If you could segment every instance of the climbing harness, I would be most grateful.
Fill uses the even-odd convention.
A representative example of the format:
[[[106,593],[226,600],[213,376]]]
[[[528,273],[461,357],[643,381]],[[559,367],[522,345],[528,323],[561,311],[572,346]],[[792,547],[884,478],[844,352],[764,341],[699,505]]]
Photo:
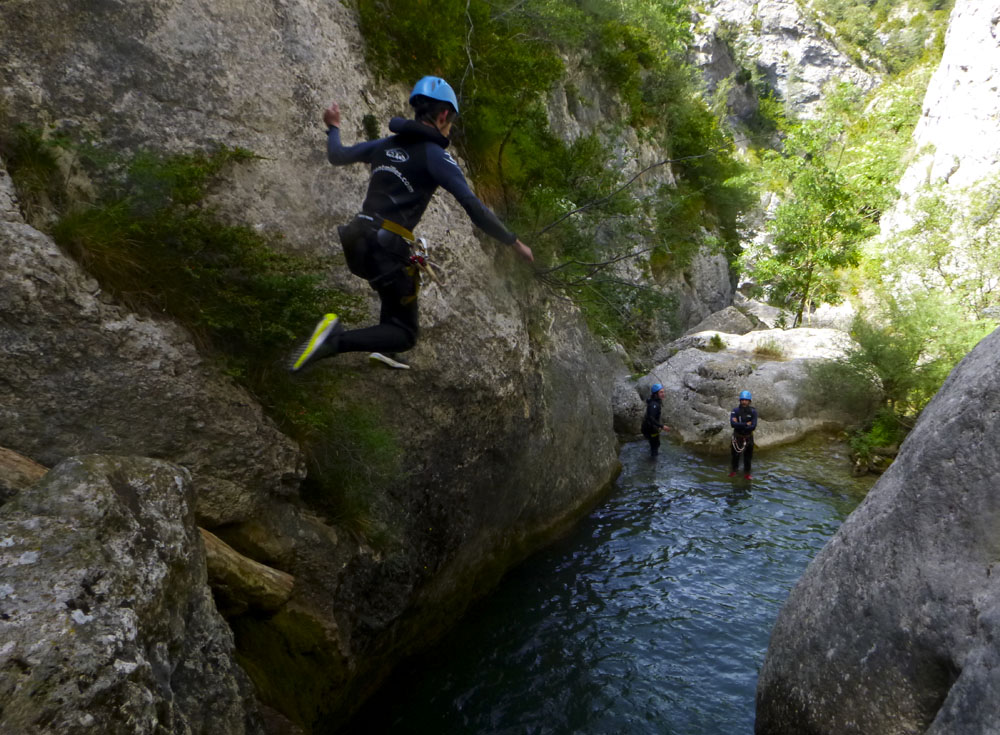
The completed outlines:
[[[386,230],[400,237],[408,243],[410,250],[408,263],[413,272],[425,275],[441,287],[441,281],[437,274],[444,274],[444,269],[439,265],[431,261],[429,257],[429,242],[423,237],[418,238],[409,230],[401,225],[377,215],[371,215],[360,212],[357,217],[371,222],[373,226]]]
[[[734,433],[732,440],[732,445],[737,454],[742,454],[746,448],[748,441],[748,437],[744,435],[738,435]]]

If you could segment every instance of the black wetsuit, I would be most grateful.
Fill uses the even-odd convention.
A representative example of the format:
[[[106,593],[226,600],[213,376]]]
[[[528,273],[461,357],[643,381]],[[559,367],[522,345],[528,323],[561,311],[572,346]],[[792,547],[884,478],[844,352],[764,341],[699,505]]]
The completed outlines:
[[[344,332],[339,336],[338,351],[400,352],[415,346],[419,332],[417,303],[418,277],[409,262],[409,244],[401,237],[379,226],[379,217],[413,231],[439,185],[450,192],[464,208],[473,222],[491,236],[506,244],[513,244],[517,239],[473,193],[457,163],[446,150],[449,140],[434,127],[412,120],[393,118],[390,123],[391,136],[350,146],[342,146],[338,127],[331,127],[328,132],[327,158],[334,166],[361,162],[370,164],[371,175],[361,214],[338,231],[352,272],[367,279],[382,301],[378,326]]]
[[[751,469],[753,449],[753,432],[757,426],[757,410],[751,406],[738,406],[731,411],[730,422],[733,429],[733,440],[731,448],[731,468],[735,473],[739,466],[739,458],[742,453],[744,471],[747,475],[751,474]],[[737,451],[737,446],[743,446],[742,452]]]
[[[661,443],[660,436],[660,431],[662,426],[661,413],[662,408],[660,399],[653,395],[647,402],[646,412],[641,427],[641,431],[643,435],[649,442],[651,456],[656,457]]]

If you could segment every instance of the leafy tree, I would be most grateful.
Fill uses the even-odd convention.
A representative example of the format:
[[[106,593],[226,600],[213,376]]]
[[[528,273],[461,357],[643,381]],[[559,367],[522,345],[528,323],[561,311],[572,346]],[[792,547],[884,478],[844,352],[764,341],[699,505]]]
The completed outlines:
[[[839,269],[858,264],[860,258],[859,245],[863,239],[874,233],[875,225],[860,204],[860,198],[839,166],[839,154],[843,149],[843,130],[837,121],[806,121],[795,127],[785,140],[783,150],[765,155],[765,167],[774,179],[784,185],[779,194],[783,199],[768,227],[773,239],[773,251],[753,264],[754,277],[768,286],[773,302],[796,304],[795,324],[801,323],[805,308],[816,301],[835,303],[841,299]]]
[[[918,194],[915,208],[908,212],[914,221],[910,226],[877,248],[872,263],[880,282],[894,289],[920,293],[943,290],[973,318],[1000,309],[1000,175],[993,175],[959,191],[949,190],[943,182],[928,186]]]

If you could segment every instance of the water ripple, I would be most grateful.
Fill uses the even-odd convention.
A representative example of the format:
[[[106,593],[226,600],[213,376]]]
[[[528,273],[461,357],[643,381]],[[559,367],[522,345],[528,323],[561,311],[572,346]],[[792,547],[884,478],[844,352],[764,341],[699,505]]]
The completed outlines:
[[[777,612],[801,571],[863,496],[871,481],[851,479],[837,447],[818,439],[786,449],[756,452],[758,474],[752,483],[727,478],[726,458],[703,457],[666,444],[657,463],[647,460],[643,443],[628,445],[622,451],[623,470],[615,493],[568,537],[511,573],[489,599],[477,605],[464,623],[435,652],[397,677],[351,725],[356,732],[427,733],[566,734],[747,735],[752,732],[755,680]]]

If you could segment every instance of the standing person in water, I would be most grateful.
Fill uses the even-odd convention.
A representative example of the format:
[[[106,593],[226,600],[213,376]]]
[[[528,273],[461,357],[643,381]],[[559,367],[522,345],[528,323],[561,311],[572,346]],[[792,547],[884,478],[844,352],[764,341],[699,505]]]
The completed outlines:
[[[650,451],[650,456],[653,460],[657,458],[661,441],[660,436],[660,431],[669,431],[668,427],[661,420],[662,401],[665,396],[665,390],[661,383],[655,383],[651,388],[651,394],[647,402],[646,412],[641,427],[641,432],[649,443]]]
[[[753,449],[754,444],[753,433],[757,426],[757,410],[750,405],[752,401],[752,394],[747,390],[743,390],[739,395],[739,405],[731,411],[730,422],[733,429],[731,448],[731,468],[730,477],[737,476],[740,457],[742,454],[745,479],[752,479],[751,468]]]
[[[379,325],[346,331],[335,314],[324,315],[290,367],[294,373],[315,362],[345,352],[384,353],[390,357],[415,345],[419,333],[417,298],[419,276],[411,259],[410,244],[416,241],[413,233],[437,187],[443,187],[458,200],[474,224],[496,239],[509,246],[525,261],[533,261],[533,252],[474,195],[454,158],[447,151],[452,125],[459,111],[457,96],[447,81],[428,75],[417,82],[408,100],[414,111],[414,119],[393,118],[388,126],[393,136],[344,147],[340,139],[341,113],[335,102],[322,115],[327,127],[327,155],[332,165],[367,163],[371,174],[362,210],[350,223],[337,228],[350,272],[367,279],[381,300]]]

